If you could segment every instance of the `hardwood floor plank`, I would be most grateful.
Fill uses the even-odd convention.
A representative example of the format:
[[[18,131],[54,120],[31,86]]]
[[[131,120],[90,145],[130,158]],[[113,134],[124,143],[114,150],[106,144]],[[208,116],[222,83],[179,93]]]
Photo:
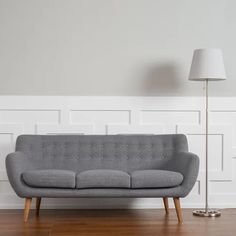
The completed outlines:
[[[35,217],[35,213],[30,217],[27,224],[22,223],[22,210],[0,210],[0,235],[9,236],[27,235],[46,236],[70,236],[74,235],[89,236],[122,236],[156,236],[154,235],[163,236],[207,236],[235,236],[236,228],[236,209],[228,209],[222,210],[222,216],[218,218],[204,218],[192,216],[192,210],[188,209],[183,209],[183,216],[184,220],[183,224],[179,224],[174,209],[169,209],[169,215],[163,214],[163,209],[146,209],[144,210],[40,210],[40,217]]]

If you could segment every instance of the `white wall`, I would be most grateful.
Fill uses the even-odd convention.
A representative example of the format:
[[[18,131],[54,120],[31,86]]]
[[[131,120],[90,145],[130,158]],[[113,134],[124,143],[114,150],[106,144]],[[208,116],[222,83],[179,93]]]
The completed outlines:
[[[187,81],[193,48],[212,47],[218,47],[223,49],[228,78],[227,82],[211,83],[211,94],[215,96],[235,96],[236,74],[234,67],[236,59],[236,51],[235,47],[236,37],[235,28],[236,16],[235,12],[236,6],[236,0],[96,0],[0,0],[0,94],[37,95],[129,95],[144,96],[148,95],[157,96],[186,96],[203,95],[202,84]]]
[[[185,133],[188,138],[190,150],[199,155],[201,162],[199,176],[194,188],[189,196],[182,200],[183,207],[202,207],[204,202],[205,186],[204,178],[205,162],[205,139],[204,135],[205,129],[205,120],[204,99],[197,97],[130,97],[67,97],[5,96],[0,96],[0,208],[23,208],[23,201],[16,196],[9,184],[6,174],[4,161],[6,154],[13,151],[16,137],[20,134],[25,133],[33,134],[64,133],[105,134],[138,133],[160,134],[165,133]],[[210,207],[236,207],[236,98],[210,98],[210,112],[209,116],[210,122],[209,130],[210,136],[209,148],[210,168],[209,179]],[[71,207],[75,208],[139,207],[159,207],[163,205],[161,199],[105,199],[78,199],[74,200],[62,199],[44,199],[42,207],[53,207],[64,208]]]

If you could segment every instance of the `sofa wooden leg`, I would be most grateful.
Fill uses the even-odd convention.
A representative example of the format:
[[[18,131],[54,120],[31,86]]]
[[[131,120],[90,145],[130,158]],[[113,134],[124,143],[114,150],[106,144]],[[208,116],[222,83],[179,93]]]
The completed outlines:
[[[180,201],[178,197],[174,197],[176,198],[173,198],[176,212],[178,219],[178,220],[181,224],[183,221],[182,214],[182,210],[180,205]]]
[[[24,222],[27,222],[28,220],[29,213],[31,205],[32,198],[26,198],[25,201],[24,216]]]
[[[39,216],[40,207],[41,203],[41,197],[37,197],[36,200],[36,216]]]
[[[164,205],[166,214],[168,215],[169,213],[169,209],[168,198],[166,197],[164,197],[163,200]]]

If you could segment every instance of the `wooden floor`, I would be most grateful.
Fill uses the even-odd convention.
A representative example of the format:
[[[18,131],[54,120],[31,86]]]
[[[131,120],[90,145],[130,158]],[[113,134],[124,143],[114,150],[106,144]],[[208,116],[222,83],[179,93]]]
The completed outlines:
[[[0,210],[0,236],[19,235],[30,235],[35,236],[39,235],[64,236],[80,235],[85,236],[143,236],[167,236],[171,235],[178,236],[236,236],[236,209],[232,209],[222,210],[222,216],[218,218],[202,218],[192,216],[191,210],[183,210],[183,224],[178,223],[174,209],[171,209],[169,216],[165,216],[164,210],[160,209],[154,209],[152,210],[41,210],[39,218],[35,216],[35,212],[31,210],[28,223],[23,223],[23,219],[22,210]]]

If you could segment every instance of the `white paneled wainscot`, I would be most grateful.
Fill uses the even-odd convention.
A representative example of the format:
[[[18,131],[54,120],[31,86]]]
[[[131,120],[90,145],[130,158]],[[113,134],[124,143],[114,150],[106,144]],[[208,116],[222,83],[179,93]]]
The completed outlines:
[[[198,154],[201,161],[200,173],[194,188],[189,196],[182,201],[183,207],[200,207],[204,205],[204,193],[205,189],[204,176],[205,141],[204,137],[205,127],[205,121],[204,98],[200,97],[81,97],[31,96],[0,96],[0,208],[23,208],[23,200],[17,197],[9,184],[5,169],[5,158],[7,154],[13,151],[17,136],[24,133],[29,134],[57,134],[68,133],[91,134],[151,134],[184,133],[188,138],[190,151]],[[209,177],[210,207],[236,207],[236,98],[210,98],[209,129],[210,137],[209,146],[210,170]],[[162,207],[162,199],[156,199],[43,199],[42,208],[155,208]]]

